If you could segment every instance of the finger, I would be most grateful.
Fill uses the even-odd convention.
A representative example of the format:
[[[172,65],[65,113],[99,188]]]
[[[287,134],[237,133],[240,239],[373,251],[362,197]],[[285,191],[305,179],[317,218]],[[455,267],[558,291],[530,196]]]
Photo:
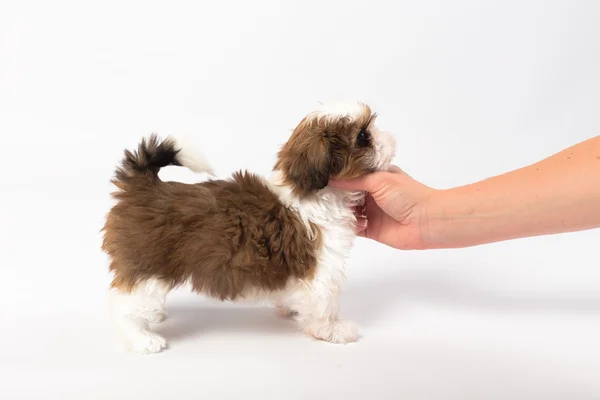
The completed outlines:
[[[363,216],[363,217],[370,218],[379,218],[383,212],[373,197],[369,194],[365,197],[365,204],[362,210]]]
[[[368,184],[366,176],[358,178],[349,180],[330,180],[329,185],[337,189],[348,190],[357,190],[368,191]]]
[[[389,167],[388,172],[395,175],[403,175],[412,179],[412,177],[402,169],[400,167],[393,165]]]
[[[380,171],[376,172],[373,172],[358,178],[346,180],[337,180],[333,179],[329,181],[330,186],[338,189],[347,190],[359,190],[369,192],[374,192],[379,187],[383,180],[382,174],[387,173],[384,171]]]
[[[395,173],[404,173],[404,171],[399,167],[395,165],[391,165],[388,169],[388,172]]]
[[[360,216],[360,215],[364,215],[366,207],[364,206],[366,205],[362,205],[358,206],[354,206],[353,209],[354,214]]]
[[[360,216],[366,218],[367,214],[366,204],[361,206],[360,206],[356,208],[355,212],[357,216]]]
[[[368,222],[367,218],[362,217],[358,217],[356,218],[355,229],[357,233],[358,233],[362,232],[366,230],[368,226]]]

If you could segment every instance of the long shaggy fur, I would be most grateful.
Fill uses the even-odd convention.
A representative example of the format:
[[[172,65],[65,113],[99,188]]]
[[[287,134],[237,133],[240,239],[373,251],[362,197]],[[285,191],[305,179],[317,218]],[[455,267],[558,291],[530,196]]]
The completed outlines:
[[[315,241],[310,239],[301,220],[283,205],[262,179],[253,174],[238,172],[229,180],[206,182],[192,185],[175,182],[162,182],[157,174],[161,166],[178,165],[177,152],[171,140],[161,141],[154,135],[148,140],[142,140],[137,151],[133,153],[126,151],[121,167],[116,170],[115,184],[122,189],[113,195],[118,202],[108,215],[104,230],[103,248],[111,257],[110,269],[114,274],[113,287],[128,292],[138,283],[152,278],[161,280],[170,288],[190,281],[194,290],[222,300],[237,300],[248,287],[268,291],[282,290],[290,277],[306,279],[313,275],[316,264]]]
[[[140,176],[145,176],[153,179],[157,178],[158,171],[162,168],[169,165],[181,166],[176,157],[180,150],[175,148],[175,142],[171,137],[161,141],[157,135],[153,134],[148,139],[143,138],[138,146],[137,150],[131,151],[125,149],[123,159],[120,166],[116,170],[114,183],[125,183]]]
[[[336,343],[346,343],[358,339],[358,327],[352,322],[339,319],[339,295],[347,258],[355,237],[353,207],[363,200],[364,194],[333,190],[326,185],[331,178],[354,178],[379,169],[387,168],[393,156],[394,141],[375,127],[375,115],[368,106],[358,103],[322,109],[305,117],[279,152],[272,181],[247,172],[237,172],[229,179],[190,184],[162,181],[158,176],[160,169],[169,165],[184,166],[196,172],[213,172],[203,156],[169,138],[162,141],[155,135],[143,139],[135,151],[126,150],[122,161],[116,170],[113,182],[118,189],[113,195],[117,202],[106,218],[102,248],[111,257],[110,269],[114,276],[111,286],[111,313],[126,347],[138,353],[155,353],[166,347],[166,340],[150,330],[149,323],[159,322],[166,317],[164,302],[169,290],[188,282],[194,291],[222,300],[266,300],[276,305],[283,315],[294,315],[301,329],[316,338]]]

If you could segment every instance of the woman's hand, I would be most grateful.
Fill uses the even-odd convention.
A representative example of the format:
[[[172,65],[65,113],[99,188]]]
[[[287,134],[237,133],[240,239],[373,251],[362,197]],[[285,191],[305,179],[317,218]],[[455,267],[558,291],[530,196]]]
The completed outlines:
[[[329,182],[332,187],[345,190],[360,190],[368,192],[364,207],[357,210],[357,229],[360,235],[399,249],[423,249],[427,247],[427,239],[424,231],[427,224],[427,202],[437,191],[422,184],[412,178],[397,167],[393,166],[390,170],[370,174],[354,180]]]

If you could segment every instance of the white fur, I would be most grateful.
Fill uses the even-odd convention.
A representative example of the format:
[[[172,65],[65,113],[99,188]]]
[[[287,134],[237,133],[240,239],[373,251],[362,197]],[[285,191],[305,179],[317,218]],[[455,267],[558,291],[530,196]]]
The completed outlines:
[[[365,193],[342,191],[327,187],[312,196],[300,198],[294,195],[291,187],[284,184],[280,173],[276,171],[272,178],[264,181],[288,208],[296,212],[314,239],[316,232],[311,231],[311,223],[319,230],[322,246],[319,251],[315,275],[311,280],[291,279],[283,291],[267,292],[250,287],[244,294],[244,299],[251,302],[264,301],[274,303],[279,314],[283,316],[294,316],[302,330],[316,338],[334,343],[348,343],[358,339],[359,327],[353,322],[339,319],[339,301],[340,287],[345,278],[345,262],[349,255],[356,235],[354,230],[355,218],[352,208],[364,201]],[[132,351],[145,354],[158,352],[167,346],[165,339],[150,331],[149,323],[162,321],[166,315],[164,304],[169,288],[160,281],[153,279],[139,284],[131,293],[111,292],[111,313],[117,325],[125,346]],[[376,169],[386,169],[394,155],[395,142],[391,135],[379,131],[373,123],[369,130],[373,136],[376,156],[373,162]],[[363,112],[363,105],[359,103],[337,103],[327,105],[317,112],[317,117],[354,117]],[[181,164],[197,172],[213,172],[204,157],[184,146],[178,140],[177,145],[182,150],[176,158]]]
[[[175,145],[175,149],[180,150],[175,159],[183,166],[197,173],[207,173],[214,176],[214,170],[209,163],[205,155],[193,147],[190,140],[182,136],[175,137],[171,137]]]
[[[359,192],[343,192],[327,187],[310,199],[299,199],[291,193],[291,188],[280,184],[277,174],[273,180],[265,181],[287,206],[296,211],[308,229],[311,223],[315,224],[320,231],[323,246],[320,250],[315,277],[309,281],[298,279],[290,280],[285,290],[274,292],[266,292],[250,288],[244,295],[245,300],[251,302],[267,301],[276,304],[278,313],[285,316],[294,316],[302,330],[316,338],[334,343],[348,343],[358,339],[359,329],[355,322],[339,319],[339,297],[341,284],[345,279],[345,262],[352,247],[355,236],[354,227],[355,218],[351,210],[352,205],[359,203],[365,195]],[[169,288],[155,278],[147,281],[139,283],[131,293],[124,293],[114,290],[110,293],[110,311],[124,346],[132,352],[144,354],[156,353],[166,348],[166,340],[150,330],[149,323],[161,322],[166,316],[165,301]]]
[[[310,281],[299,280],[290,282],[284,293],[280,293],[276,301],[276,306],[280,314],[289,315],[292,310],[297,313],[296,318],[302,329],[316,338],[336,343],[346,343],[356,340],[358,336],[358,327],[354,322],[341,320],[339,316],[339,296],[341,283],[345,280],[345,264],[356,236],[354,228],[356,220],[352,208],[364,202],[365,193],[342,191],[327,187],[312,196],[301,198],[294,196],[290,187],[284,184],[280,173],[276,172],[271,180],[272,188],[278,195],[281,201],[298,214],[312,235],[310,224],[316,225],[321,235],[322,245],[318,259],[315,277]],[[375,153],[372,166],[376,169],[387,169],[395,154],[395,140],[389,133],[380,131],[372,120],[369,130],[372,134]],[[365,110],[365,105],[359,102],[327,103],[313,115],[317,118],[360,118]]]
[[[375,159],[373,160],[374,168],[378,170],[383,170],[388,168],[392,160],[395,156],[396,143],[394,137],[386,131],[381,131],[373,124],[369,130],[370,130],[373,140],[373,145],[376,151]]]
[[[296,211],[307,227],[311,222],[319,228],[323,245],[318,258],[316,274],[311,281],[297,280],[291,281],[285,291],[280,294],[277,302],[280,309],[294,311],[300,327],[307,333],[317,338],[335,343],[345,343],[355,341],[358,336],[358,326],[352,322],[339,319],[339,297],[341,284],[345,279],[345,262],[352,247],[355,236],[354,226],[355,218],[351,210],[349,201],[355,202],[364,196],[355,192],[350,196],[346,193],[329,188],[325,188],[316,195],[308,199],[299,199],[292,195],[289,187],[281,185],[279,177],[275,175],[272,181],[273,189],[287,206]]]
[[[169,288],[159,280],[151,279],[137,285],[130,293],[124,293],[114,289],[109,294],[110,315],[118,329],[118,333],[125,347],[132,352],[147,354],[159,352],[167,346],[164,338],[150,331],[149,324],[160,322],[166,318],[165,301]]]

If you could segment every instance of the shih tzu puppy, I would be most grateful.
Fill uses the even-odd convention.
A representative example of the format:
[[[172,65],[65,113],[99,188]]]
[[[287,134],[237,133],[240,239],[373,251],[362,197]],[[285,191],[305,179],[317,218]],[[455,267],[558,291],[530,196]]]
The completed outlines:
[[[110,269],[114,275],[110,292],[111,315],[127,350],[140,353],[156,353],[166,347],[165,339],[151,330],[149,324],[165,319],[165,298],[170,290],[189,283],[194,291],[217,299],[233,301],[249,300],[270,302],[283,314],[293,316],[302,330],[315,338],[335,343],[353,342],[358,338],[358,325],[338,316],[340,286],[344,278],[344,265],[356,235],[354,208],[364,200],[364,193],[340,191],[327,186],[330,179],[348,179],[388,168],[395,153],[395,141],[391,135],[379,130],[376,125],[376,115],[367,104],[352,102],[324,106],[304,117],[279,152],[271,178],[267,179],[248,172],[237,172],[228,180],[210,180],[195,184],[161,181],[158,176],[159,169],[169,165],[184,166],[196,172],[213,172],[201,155],[182,147],[172,138],[160,140],[154,135],[142,140],[135,152],[126,151],[112,181],[118,189],[113,195],[116,203],[107,216],[102,247],[110,258]]]

